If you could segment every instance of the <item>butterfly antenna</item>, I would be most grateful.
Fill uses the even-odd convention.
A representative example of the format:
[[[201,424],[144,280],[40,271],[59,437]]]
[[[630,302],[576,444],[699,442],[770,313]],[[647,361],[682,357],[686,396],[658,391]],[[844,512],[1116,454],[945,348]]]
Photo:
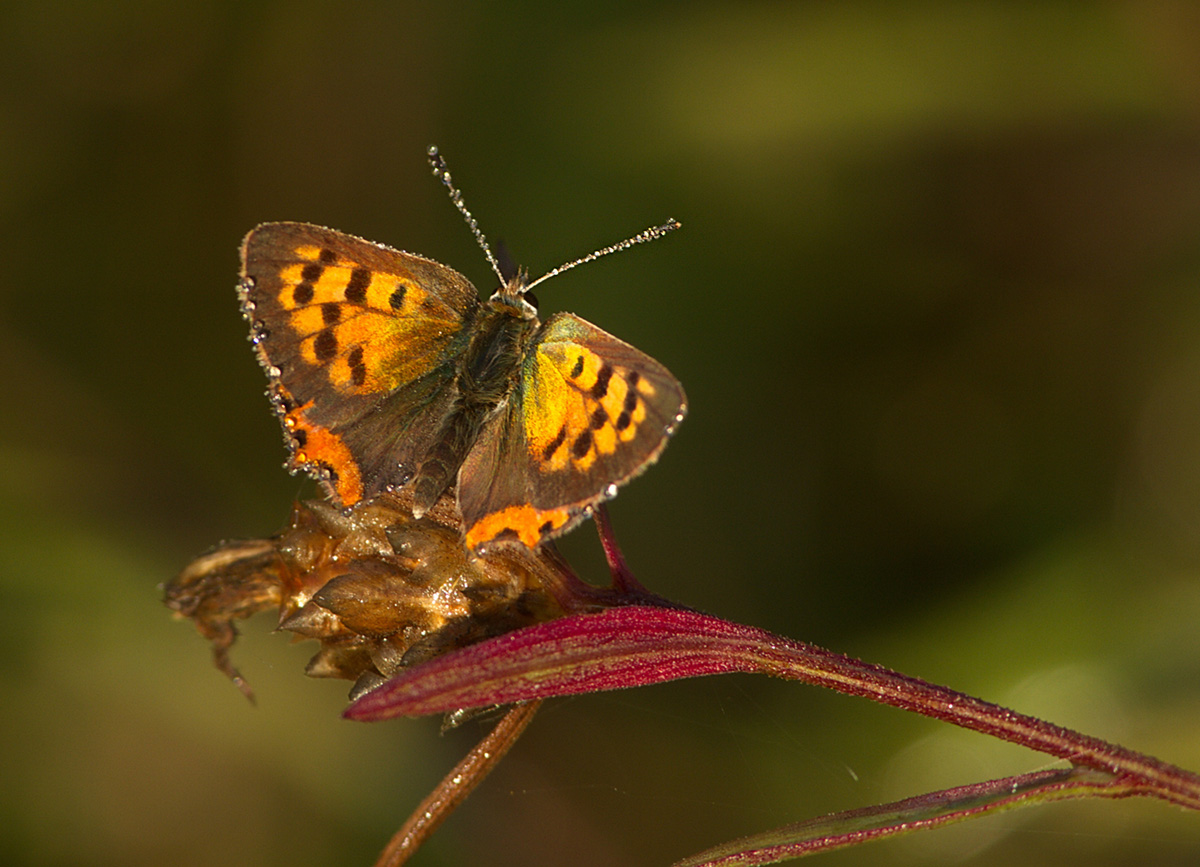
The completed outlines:
[[[567,263],[556,268],[540,277],[526,287],[526,291],[551,278],[580,265],[590,262],[606,255],[622,251],[636,245],[655,240],[676,229],[680,228],[681,224],[676,220],[670,219],[662,225],[651,227],[636,235],[617,244],[600,249],[580,258]]]
[[[451,175],[444,159],[436,146],[432,145],[428,148],[427,155],[434,174],[447,188],[452,202],[462,215],[494,271],[502,284],[507,283],[485,237],[479,228],[476,220],[464,204],[461,194],[452,181]]]

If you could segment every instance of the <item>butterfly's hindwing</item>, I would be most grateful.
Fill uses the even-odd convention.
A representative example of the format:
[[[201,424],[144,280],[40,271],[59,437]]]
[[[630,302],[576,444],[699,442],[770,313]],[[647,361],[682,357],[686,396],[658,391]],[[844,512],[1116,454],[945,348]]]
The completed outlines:
[[[653,463],[686,410],[683,388],[664,367],[644,353],[572,314],[556,314],[543,325],[523,360],[520,380],[508,403],[486,427],[459,474],[459,499],[470,546],[514,538],[529,546],[566,531],[582,517],[587,507],[615,495],[617,487]]]

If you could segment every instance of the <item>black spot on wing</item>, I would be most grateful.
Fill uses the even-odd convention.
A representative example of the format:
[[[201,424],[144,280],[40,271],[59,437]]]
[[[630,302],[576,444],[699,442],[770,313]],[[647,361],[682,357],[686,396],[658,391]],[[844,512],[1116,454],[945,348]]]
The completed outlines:
[[[609,363],[605,362],[598,373],[597,378],[591,389],[592,396],[598,400],[603,398],[607,393],[610,381],[613,374],[613,368]]]
[[[361,387],[365,383],[367,376],[367,370],[363,360],[363,348],[356,345],[351,351],[347,358],[347,362],[350,368],[350,375],[352,384],[356,387]]]
[[[338,349],[338,344],[337,337],[331,329],[325,329],[318,334],[314,342],[314,351],[318,361],[327,362],[336,356]]]
[[[565,441],[567,434],[567,428],[565,423],[560,429],[554,440],[551,441],[545,448],[542,456],[544,461],[549,461]]]
[[[576,459],[580,459],[584,457],[592,447],[593,439],[592,431],[589,429],[582,432],[575,440],[572,445],[572,452]]]
[[[625,378],[627,388],[623,403],[622,410],[615,422],[615,426],[618,431],[624,431],[632,423],[632,414],[636,410],[639,400],[639,396],[636,390],[640,377],[638,371],[630,371]]]
[[[361,304],[365,301],[367,292],[371,279],[371,273],[368,269],[360,267],[353,269],[345,290],[345,298],[350,303]]]
[[[623,410],[627,412],[631,413],[636,409],[638,401],[638,395],[633,386],[631,384],[626,393],[623,404]]]

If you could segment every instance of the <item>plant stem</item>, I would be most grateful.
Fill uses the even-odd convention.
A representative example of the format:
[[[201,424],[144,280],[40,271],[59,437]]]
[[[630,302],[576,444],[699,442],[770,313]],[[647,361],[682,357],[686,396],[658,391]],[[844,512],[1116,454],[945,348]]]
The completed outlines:
[[[540,705],[539,701],[515,705],[510,708],[494,727],[453,769],[420,804],[391,839],[375,863],[375,867],[397,867],[405,863],[491,771],[516,741],[532,719]]]

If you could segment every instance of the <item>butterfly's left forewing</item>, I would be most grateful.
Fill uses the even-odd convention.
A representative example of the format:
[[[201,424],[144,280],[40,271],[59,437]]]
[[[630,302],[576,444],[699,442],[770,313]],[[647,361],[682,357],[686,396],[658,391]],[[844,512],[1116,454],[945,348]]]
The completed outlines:
[[[459,501],[469,546],[478,547],[497,541],[518,541],[531,547],[574,526],[586,513],[588,507],[614,496],[618,487],[654,462],[687,409],[683,388],[663,365],[637,349],[573,315],[559,313],[545,322],[523,360],[519,381],[507,405],[489,422],[459,473]]]
[[[455,398],[454,365],[479,305],[477,294],[466,278],[438,263],[321,227],[300,223],[268,223],[255,228],[243,241],[242,301],[259,357],[270,378],[272,398],[284,424],[293,470],[303,469],[322,481],[329,492],[344,505],[404,482],[436,438]]]

